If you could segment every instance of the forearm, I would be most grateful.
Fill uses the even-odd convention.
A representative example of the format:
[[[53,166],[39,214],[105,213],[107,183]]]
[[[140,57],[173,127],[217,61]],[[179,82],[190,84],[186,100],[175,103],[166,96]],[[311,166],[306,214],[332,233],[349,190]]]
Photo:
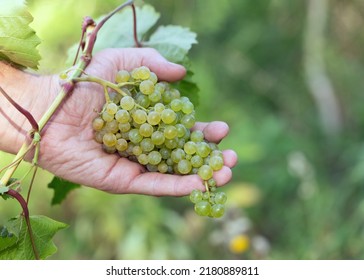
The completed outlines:
[[[11,98],[25,109],[29,111],[38,122],[42,115],[44,113],[54,97],[54,93],[49,91],[53,88],[51,84],[52,80],[51,76],[37,76],[15,69],[8,65],[0,61],[0,85]],[[24,141],[27,133],[31,128],[31,126],[24,116],[14,108],[4,96],[0,93],[0,150],[12,153],[16,153],[19,149]]]

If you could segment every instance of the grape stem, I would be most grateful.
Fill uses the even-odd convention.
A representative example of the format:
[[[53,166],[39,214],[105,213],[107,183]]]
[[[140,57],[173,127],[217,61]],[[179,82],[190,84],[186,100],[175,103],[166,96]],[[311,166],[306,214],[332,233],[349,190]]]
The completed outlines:
[[[32,248],[35,258],[35,259],[39,260],[39,256],[35,243],[34,237],[31,226],[29,212],[27,203],[21,195],[20,193],[12,189],[9,189],[7,193],[10,196],[14,198],[18,201],[21,206],[23,211],[22,215],[24,216],[27,226],[29,236]]]

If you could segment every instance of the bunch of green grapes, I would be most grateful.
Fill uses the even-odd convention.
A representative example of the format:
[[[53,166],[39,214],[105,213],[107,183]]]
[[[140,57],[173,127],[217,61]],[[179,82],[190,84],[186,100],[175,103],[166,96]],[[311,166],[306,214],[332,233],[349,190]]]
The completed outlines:
[[[115,81],[122,94],[114,92],[109,94],[101,112],[93,121],[92,125],[95,132],[95,140],[102,145],[103,149],[108,153],[117,153],[121,156],[146,166],[147,170],[154,172],[185,175],[190,174],[198,174],[205,183],[206,189],[204,193],[196,189],[190,195],[190,199],[195,205],[195,210],[198,215],[218,218],[224,215],[226,196],[224,192],[216,192],[216,182],[213,178],[213,172],[221,169],[224,164],[222,153],[215,143],[210,143],[204,139],[203,131],[190,131],[195,123],[195,112],[193,103],[186,97],[181,95],[179,91],[166,82],[159,82],[158,77],[144,65],[131,71],[122,70],[117,73]]]

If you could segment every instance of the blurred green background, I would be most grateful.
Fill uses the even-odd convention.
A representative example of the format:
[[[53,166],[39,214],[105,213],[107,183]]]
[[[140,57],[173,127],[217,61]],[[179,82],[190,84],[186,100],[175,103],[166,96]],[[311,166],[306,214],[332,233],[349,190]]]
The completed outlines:
[[[196,111],[200,121],[225,120],[231,127],[230,135],[221,143],[221,148],[232,148],[238,153],[239,163],[234,169],[233,181],[225,187],[228,197],[229,214],[217,221],[199,217],[193,213],[192,204],[185,198],[160,198],[132,195],[110,195],[86,187],[74,191],[61,206],[49,207],[52,191],[45,188],[53,176],[44,171],[39,173],[30,206],[32,214],[43,214],[70,224],[69,228],[57,234],[56,240],[59,250],[53,259],[313,259],[364,259],[364,131],[363,95],[364,37],[364,2],[359,0],[303,0],[299,1],[283,0],[232,0],[228,1],[196,0],[174,1],[162,0],[149,1],[161,14],[160,24],[175,24],[189,27],[198,34],[199,44],[194,46],[190,54],[196,81],[200,88],[201,103]],[[55,73],[63,70],[68,47],[79,39],[81,19],[86,15],[96,17],[114,8],[120,1],[28,0],[35,21],[32,25],[43,41],[40,49],[43,57],[40,73]],[[1,201],[0,223],[21,211],[14,201]],[[11,161],[11,155],[0,154],[1,164]]]

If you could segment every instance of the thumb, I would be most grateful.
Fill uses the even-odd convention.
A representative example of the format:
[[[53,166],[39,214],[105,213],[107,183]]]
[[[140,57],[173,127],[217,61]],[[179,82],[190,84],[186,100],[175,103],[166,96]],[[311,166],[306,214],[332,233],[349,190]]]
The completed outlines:
[[[160,80],[171,82],[180,80],[184,77],[186,73],[186,69],[181,65],[170,62],[163,57],[159,52],[152,48],[127,48],[123,49],[115,49],[117,52],[118,61],[117,62],[120,69],[132,70],[132,69],[143,65],[146,66],[157,75]]]

